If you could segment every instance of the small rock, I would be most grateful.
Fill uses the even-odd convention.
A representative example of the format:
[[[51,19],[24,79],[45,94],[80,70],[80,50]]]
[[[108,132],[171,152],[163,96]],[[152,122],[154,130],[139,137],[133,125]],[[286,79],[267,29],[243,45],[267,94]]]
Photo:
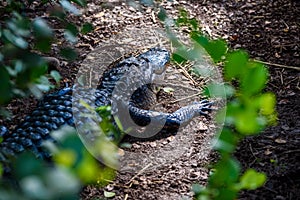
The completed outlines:
[[[156,142],[151,142],[150,145],[152,147],[156,147],[157,146]]]
[[[200,122],[199,125],[199,130],[202,131],[206,131],[208,129],[207,125],[202,122]]]
[[[138,148],[137,149],[141,147],[140,145],[136,144],[132,144],[133,149],[134,148]]]
[[[168,142],[170,142],[174,140],[175,138],[175,136],[171,136],[167,138]]]

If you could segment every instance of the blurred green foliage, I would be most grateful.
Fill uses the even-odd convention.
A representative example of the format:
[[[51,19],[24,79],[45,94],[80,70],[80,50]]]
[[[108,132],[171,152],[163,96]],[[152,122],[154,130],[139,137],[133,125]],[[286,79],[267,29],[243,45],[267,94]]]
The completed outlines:
[[[268,79],[268,71],[262,64],[252,61],[246,51],[240,50],[230,50],[224,40],[220,39],[211,39],[206,35],[202,33],[195,19],[190,19],[186,11],[181,10],[178,18],[172,23],[162,8],[160,12],[160,17],[165,23],[167,32],[175,50],[173,57],[174,61],[180,63],[184,62],[188,60],[193,61],[201,60],[203,55],[208,54],[213,62],[222,67],[225,83],[219,83],[217,82],[209,84],[204,91],[204,95],[216,98],[221,98],[227,100],[227,105],[219,111],[216,118],[218,123],[223,128],[216,137],[214,148],[220,153],[221,157],[219,161],[215,164],[209,178],[207,186],[203,187],[198,184],[193,185],[193,190],[196,199],[202,200],[215,199],[236,199],[240,190],[246,189],[253,190],[263,185],[266,180],[266,176],[262,173],[257,172],[253,169],[246,169],[242,174],[240,163],[234,158],[233,154],[240,140],[247,136],[258,134],[268,126],[274,124],[277,118],[275,108],[276,99],[273,93],[263,91]],[[192,46],[186,46],[173,34],[171,25],[184,26],[189,29],[192,42]],[[193,70],[196,71],[203,76],[202,70]]]
[[[44,56],[49,54],[53,44],[57,43],[55,27],[59,24],[60,28],[64,30],[64,45],[59,46],[61,56],[68,60],[75,60],[77,55],[72,47],[77,41],[77,35],[80,33],[84,34],[93,30],[92,24],[86,23],[79,27],[74,24],[69,20],[68,15],[77,15],[81,14],[80,7],[86,7],[86,0],[61,0],[56,3],[50,0],[36,1],[5,0],[0,2],[0,78],[1,82],[0,87],[0,107],[2,111],[5,105],[10,102],[13,98],[20,98],[25,97],[31,94],[38,98],[42,97],[43,93],[55,87],[48,79],[53,79],[56,83],[60,83],[60,76],[58,72],[54,70],[49,71],[48,64]],[[0,177],[0,195],[1,199],[79,199],[79,193],[83,184],[92,183],[105,184],[114,177],[114,170],[100,165],[98,161],[86,150],[75,131],[64,128],[51,134],[60,136],[56,139],[59,144],[47,143],[45,146],[53,156],[54,163],[36,159],[34,155],[26,152],[10,160],[12,170],[11,177]],[[103,159],[109,158],[111,163],[115,161],[116,148],[110,148],[102,143],[95,144],[95,149],[103,154],[99,156],[106,155]],[[4,172],[5,166],[0,166],[0,175]],[[50,13],[38,12],[40,8]]]
[[[2,178],[0,181],[0,197],[7,200],[14,199],[68,199],[79,199],[79,194],[84,184],[95,183],[102,186],[108,183],[107,180],[111,180],[115,177],[115,172],[113,169],[102,166],[95,159],[87,150],[76,133],[76,129],[67,126],[52,133],[58,144],[54,145],[53,142],[46,142],[44,145],[53,156],[53,160],[55,161],[55,165],[46,161],[38,159],[33,155],[29,153],[24,153],[16,158],[12,159],[13,167],[11,180],[18,180],[18,187],[13,181]],[[110,152],[111,155],[117,152]]]
[[[30,0],[26,1],[16,0],[14,1],[6,0],[0,2],[0,13],[1,17],[0,24],[0,78],[1,82],[0,89],[0,108],[9,103],[12,98],[24,97],[31,94],[39,98],[42,96],[42,92],[48,91],[55,87],[50,83],[49,78],[53,79],[58,83],[60,77],[57,72],[53,70],[50,72],[48,68],[47,63],[43,56],[48,54],[51,50],[52,44],[56,42],[56,35],[54,30],[49,24],[51,20],[51,25],[58,24],[64,28],[64,35],[65,39],[70,45],[61,45],[61,55],[70,61],[76,59],[76,53],[70,46],[77,42],[77,35],[80,28],[82,33],[87,33],[93,29],[90,23],[86,23],[81,28],[73,24],[66,16],[71,14],[76,15],[80,14],[79,7],[87,6],[85,0],[62,0],[57,3],[50,1],[52,0],[34,1]],[[41,8],[50,12],[46,14],[43,12],[35,12],[34,8],[38,10]]]

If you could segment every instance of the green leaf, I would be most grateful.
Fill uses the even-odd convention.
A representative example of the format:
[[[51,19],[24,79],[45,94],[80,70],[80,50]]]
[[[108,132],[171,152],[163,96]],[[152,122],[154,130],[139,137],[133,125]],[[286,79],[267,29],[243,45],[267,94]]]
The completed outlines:
[[[220,151],[222,153],[232,153],[235,149],[236,145],[238,141],[238,139],[230,129],[224,128],[221,132],[219,136],[216,140],[214,147],[215,149]]]
[[[56,17],[61,20],[64,20],[66,18],[66,14],[64,10],[59,8],[54,8],[50,10],[50,16],[52,16]]]
[[[91,155],[91,154],[85,151],[84,152],[83,157],[79,164],[77,168],[77,172],[80,178],[84,183],[95,182],[97,179],[100,172],[99,169],[100,171],[97,161]],[[100,150],[102,150],[101,148]]]
[[[169,93],[170,93],[174,92],[174,89],[170,87],[164,87],[163,90],[164,92]]]
[[[172,54],[172,57],[176,62],[181,63],[186,61],[189,60],[193,61],[199,59],[198,56],[201,55],[201,49],[200,49],[196,47],[192,49],[188,49],[188,47],[183,45],[175,49],[177,50]]]
[[[276,102],[276,98],[274,94],[272,93],[264,93],[266,94],[262,94],[259,98],[259,104],[261,112],[264,115],[270,115],[274,113],[275,111]]]
[[[262,128],[260,121],[260,119],[256,110],[248,107],[244,108],[246,109],[241,109],[236,116],[235,125],[236,125],[236,129],[242,134],[246,135],[250,135],[257,134]]]
[[[165,21],[167,18],[167,14],[164,8],[162,7],[161,6],[158,14],[158,18],[162,21]]]
[[[51,48],[51,44],[53,39],[53,32],[51,28],[48,25],[46,21],[40,18],[36,18],[33,23],[33,32],[36,37],[35,46],[35,48],[43,52],[49,52]]]
[[[84,34],[86,34],[93,31],[94,28],[92,24],[90,23],[86,23],[82,26],[81,31],[81,33]]]
[[[75,6],[68,1],[66,0],[60,0],[60,3],[64,9],[71,13],[75,14],[76,15],[80,15],[81,13],[81,11]]]
[[[152,0],[140,0],[141,3],[146,6],[150,6],[154,5],[154,1]]]
[[[12,96],[11,94],[11,90],[10,79],[9,75],[7,71],[4,67],[1,66],[0,69],[0,78],[1,82],[0,87],[0,106],[2,103],[2,105],[10,100]]]
[[[104,196],[107,198],[111,198],[115,196],[117,194],[113,192],[104,191]]]
[[[51,50],[52,38],[37,38],[36,43],[35,41],[35,45],[34,47],[42,52],[44,52],[45,53],[50,51]]]
[[[3,29],[3,34],[6,39],[14,45],[22,49],[27,49],[28,45],[27,41],[25,40],[21,37],[14,35],[10,30],[6,29],[4,31]]]
[[[79,5],[79,6],[86,7],[87,3],[85,0],[69,0],[71,1]]]
[[[227,50],[227,44],[224,40],[220,39],[216,40],[213,40],[208,42],[208,44],[203,46],[209,54],[215,63],[219,62],[225,54]]]
[[[71,32],[69,30],[65,30],[64,33],[64,35],[65,39],[71,43],[73,43],[73,44],[77,42],[78,40],[76,36],[77,35],[75,35]]]
[[[51,77],[57,82],[55,83],[59,83],[61,78],[61,76],[58,71],[54,70],[53,69],[50,73]]]
[[[242,77],[241,84],[241,89],[243,93],[250,96],[260,92],[265,86],[267,79],[268,74],[266,69],[263,65],[259,63],[249,62],[248,65],[249,69],[247,70],[247,74],[244,74],[246,75]]]
[[[192,187],[192,191],[196,194],[201,194],[199,193],[203,192],[204,189],[206,189],[202,186],[198,184],[193,184]]]
[[[256,172],[256,171],[252,169],[248,169],[242,176],[239,185],[238,183],[238,188],[241,189],[255,190],[256,189],[264,184],[266,180],[266,175],[262,173]]]
[[[205,87],[204,91],[204,95],[211,97],[215,97],[226,98],[233,96],[235,92],[235,89],[231,86],[227,84],[224,84],[216,83],[214,84],[210,84],[206,87]]]
[[[192,39],[197,42],[197,43],[203,47],[207,46],[209,42],[208,38],[204,36],[198,32],[196,31],[192,31],[190,34],[191,39]]]
[[[213,191],[213,195],[214,194],[217,196],[212,199],[214,200],[236,200],[237,198],[238,192],[235,190],[229,187],[224,188],[222,187],[218,188],[216,189],[218,190]],[[215,194],[216,193],[218,194]]]
[[[13,162],[14,170],[13,172],[15,176],[19,179],[20,179],[27,176],[28,174],[32,175],[42,173],[40,172],[44,169],[43,168],[41,160],[37,160],[35,156],[32,154],[27,152],[19,155]]]
[[[0,177],[2,177],[3,171],[4,171],[1,163],[0,166]]]
[[[67,30],[72,34],[73,34],[75,38],[78,33],[78,30],[76,25],[71,23],[68,23],[66,27],[66,31]]]
[[[77,37],[78,31],[77,27],[73,24],[69,23],[66,28],[64,32],[64,36],[66,40],[72,43],[76,43],[78,41]]]
[[[52,30],[48,25],[46,21],[40,18],[36,18],[33,22],[33,30],[36,37],[41,38],[52,38],[53,36],[53,32]]]
[[[191,25],[193,29],[193,30],[197,30],[198,28],[198,24],[199,24],[197,20],[193,18],[194,19],[189,20],[189,22]]]
[[[46,76],[40,76],[39,79],[36,80],[36,83],[38,83],[37,86],[40,90],[44,91],[48,91],[50,89],[51,85],[51,84]]]
[[[49,169],[47,173],[46,172],[43,178],[46,186],[47,186],[47,190],[53,192],[52,197],[53,198],[46,198],[49,199],[76,199],[76,191],[80,191],[81,186],[79,181],[75,174],[72,174],[71,170],[67,168],[59,166],[57,166],[54,168]],[[41,199],[39,198],[33,198],[36,199]],[[59,191],[61,192],[56,192]]]
[[[77,54],[72,48],[68,48],[68,47],[66,48],[62,48],[60,52],[61,55],[65,58],[70,61],[75,60],[77,58]]]
[[[180,8],[182,9],[179,9],[179,16],[183,18],[187,18],[188,16],[188,12],[184,9]]]
[[[249,55],[245,52],[240,50],[239,51],[235,51],[231,53],[228,54],[227,57],[225,64],[225,69],[224,67],[225,73],[225,77],[227,80],[231,80],[233,78],[237,78],[242,76],[247,68],[248,56]]]
[[[75,163],[77,158],[75,157],[77,157],[76,152],[70,149],[63,149],[65,150],[60,150],[59,153],[54,154],[53,159],[55,162],[55,163],[68,167],[72,167]]]
[[[184,58],[176,53],[173,53],[172,55],[172,59],[176,62],[180,64],[187,61],[188,60]]]
[[[14,18],[13,19],[7,22],[7,27],[15,34],[22,37],[28,37],[30,34],[29,26],[29,22],[26,20],[22,18],[21,18],[18,20]]]
[[[209,184],[212,184],[214,187],[229,186],[236,182],[238,179],[240,171],[240,166],[239,162],[232,158],[225,158],[223,157],[217,164],[215,168],[216,170],[211,176],[210,181],[209,179]]]
[[[130,149],[132,146],[132,144],[125,142],[123,143],[121,143],[120,146],[122,148],[124,148],[127,149],[125,148]]]

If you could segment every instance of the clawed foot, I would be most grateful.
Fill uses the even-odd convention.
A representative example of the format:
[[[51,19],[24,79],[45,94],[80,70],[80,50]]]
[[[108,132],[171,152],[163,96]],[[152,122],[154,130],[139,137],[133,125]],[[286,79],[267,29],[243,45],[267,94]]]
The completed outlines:
[[[197,105],[197,109],[199,114],[202,115],[207,116],[209,112],[210,112],[216,109],[210,107],[214,104],[214,102],[206,100],[203,100],[199,102],[195,102],[194,105]]]

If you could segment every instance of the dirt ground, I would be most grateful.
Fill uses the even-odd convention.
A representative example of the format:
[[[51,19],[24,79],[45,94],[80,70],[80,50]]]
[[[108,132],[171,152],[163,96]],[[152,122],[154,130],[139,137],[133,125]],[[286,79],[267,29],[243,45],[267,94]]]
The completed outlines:
[[[262,188],[254,191],[245,191],[241,193],[239,199],[300,199],[299,186],[300,182],[299,171],[299,138],[300,134],[299,111],[300,102],[299,91],[299,70],[288,68],[288,66],[300,67],[299,50],[299,33],[300,5],[296,2],[284,0],[274,1],[230,1],[182,1],[164,2],[164,8],[173,15],[177,13],[174,8],[184,7],[191,15],[199,20],[204,31],[212,37],[221,37],[227,40],[233,49],[241,48],[246,50],[254,58],[266,62],[270,72],[270,79],[265,90],[274,92],[277,97],[278,125],[269,128],[260,135],[243,140],[235,154],[242,166],[256,169],[267,174],[268,180]],[[201,147],[201,139],[197,138],[193,144],[191,153],[183,156],[174,163],[158,170],[148,173],[132,174],[120,173],[114,182],[104,189],[110,191],[117,193],[114,199],[191,199],[190,184],[198,182],[204,185],[207,179],[207,161],[213,160],[213,156],[197,161],[197,151],[193,150]],[[87,186],[82,193],[83,199],[92,199],[96,197],[103,197],[103,189],[91,186]],[[136,27],[142,24],[150,25],[147,19],[152,18],[147,10],[142,13],[143,17],[135,22]],[[121,5],[121,10],[134,11],[134,9]],[[206,130],[197,135],[208,134]]]
[[[268,180],[263,187],[254,191],[245,191],[241,193],[239,199],[300,199],[299,157],[300,153],[299,145],[300,135],[300,94],[299,77],[300,55],[299,50],[300,38],[300,3],[296,1],[284,0],[271,1],[267,0],[256,1],[252,0],[243,1],[233,0],[222,1],[212,0],[197,0],[163,1],[162,5],[170,15],[174,16],[178,13],[176,9],[183,7],[194,17],[198,19],[205,33],[213,37],[221,37],[227,40],[233,49],[242,48],[249,52],[251,57],[265,62],[270,72],[270,80],[267,85],[266,91],[273,91],[277,97],[278,125],[269,128],[258,136],[246,138],[239,146],[235,155],[244,167],[254,168],[267,174]],[[115,180],[105,188],[101,188],[97,185],[84,187],[81,195],[82,199],[102,199],[104,190],[117,193],[112,199],[192,199],[191,184],[196,183],[205,184],[208,177],[208,167],[210,162],[216,159],[215,153],[202,154],[203,144],[210,135],[215,127],[210,123],[211,119],[202,117],[200,125],[190,124],[195,130],[192,142],[179,158],[152,170],[140,170],[135,173],[119,172]],[[136,28],[145,27],[152,29],[160,26],[154,9],[142,6],[134,8],[116,0],[100,1],[88,0],[88,7],[77,23],[89,21],[94,25],[96,31],[80,37],[76,48],[80,57],[74,62],[68,63],[62,62],[58,69],[63,77],[63,82],[72,84],[78,69],[91,52],[100,45],[117,35],[128,31],[132,27]],[[13,120],[4,124],[9,125],[20,120],[34,107],[35,101],[31,100],[17,100],[8,106],[13,114]],[[153,149],[167,145],[180,136],[169,136],[169,137],[152,141],[142,142],[134,142],[131,151],[150,153]],[[57,47],[54,46],[51,55],[59,58]],[[165,108],[170,109],[175,107],[166,103]],[[295,70],[290,66],[299,67]],[[174,76],[174,72],[170,76]]]

